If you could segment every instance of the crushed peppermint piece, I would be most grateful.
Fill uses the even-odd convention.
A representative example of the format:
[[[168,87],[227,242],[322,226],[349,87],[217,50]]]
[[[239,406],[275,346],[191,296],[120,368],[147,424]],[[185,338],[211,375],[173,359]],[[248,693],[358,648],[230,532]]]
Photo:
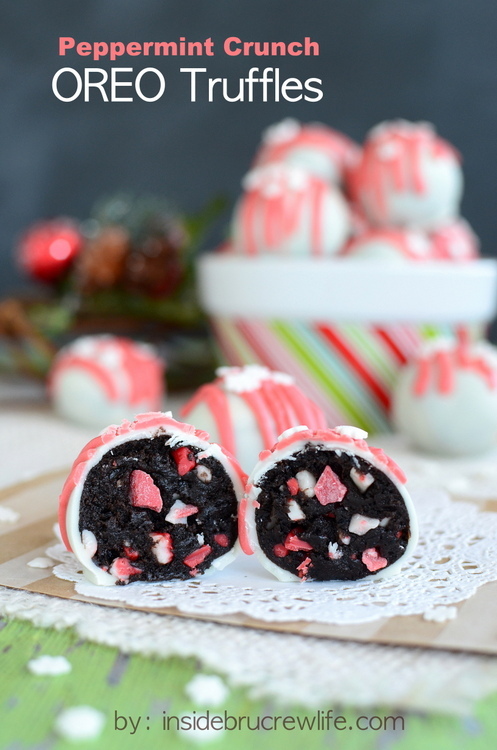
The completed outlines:
[[[330,542],[328,546],[328,557],[333,560],[337,560],[343,557],[343,551],[341,550],[336,542],[334,543]]]
[[[28,562],[27,565],[28,567],[35,568],[45,569],[53,567],[54,561],[47,557],[36,557]]]
[[[299,484],[297,479],[292,477],[288,480],[287,481],[287,486],[289,490],[291,495],[294,496],[298,493],[299,489]]]
[[[359,514],[354,514],[350,520],[349,529],[350,532],[360,536],[365,535],[369,531],[378,527],[380,523],[380,519],[376,518],[372,518]]]
[[[384,528],[385,527],[387,526],[390,520],[390,517],[384,517],[380,522],[380,524],[379,525]]]
[[[195,536],[197,536],[197,540],[200,545],[203,545],[205,541],[204,536],[202,533],[199,533]]]
[[[326,466],[315,486],[314,490],[316,497],[321,504],[324,505],[341,502],[347,493],[347,487],[341,482],[339,478],[332,470],[329,466]]]
[[[194,568],[205,560],[212,550],[211,545],[205,545],[191,553],[183,560],[184,564],[191,568]]]
[[[216,707],[225,703],[230,691],[222,679],[216,675],[209,675],[197,674],[185,687],[185,693],[196,706],[207,707]]]
[[[20,513],[6,506],[0,505],[0,523],[16,523],[20,517]]]
[[[316,483],[316,479],[310,472],[306,470],[302,470],[296,474],[296,478],[300,489],[308,498],[314,497],[315,492],[314,490]]]
[[[288,550],[293,551],[298,551],[302,550],[309,551],[313,549],[312,545],[305,541],[298,538],[297,535],[297,531],[291,531],[287,536],[284,543],[284,547]]]
[[[162,511],[163,503],[159,488],[155,484],[152,477],[142,470],[135,470],[131,473],[130,488],[130,494],[131,504],[135,507],[140,507],[149,508],[157,512]]]
[[[273,548],[273,552],[276,557],[284,557],[288,555],[288,549],[286,548],[284,544],[276,544]]]
[[[196,468],[196,472],[199,480],[205,483],[209,483],[212,479],[212,473],[210,469],[206,466],[202,464],[198,464]]]
[[[173,524],[187,524],[187,517],[196,513],[198,513],[198,507],[193,505],[188,505],[177,499],[173,504],[165,517],[166,521]]]
[[[294,500],[290,500],[288,504],[288,510],[287,510],[289,518],[293,521],[297,521],[305,519],[306,517],[302,509],[298,503]]]
[[[423,619],[430,621],[441,623],[446,621],[451,620],[456,618],[458,613],[457,607],[453,606],[447,606],[439,605],[431,608],[427,610],[423,613]]]
[[[133,566],[127,558],[120,557],[114,560],[109,569],[109,573],[119,580],[126,582],[129,580],[130,576],[142,573],[142,569]]]
[[[298,567],[297,565],[297,569],[299,572],[298,574],[304,581],[308,579],[307,578],[309,568],[312,567],[312,563],[311,558],[307,557]]]
[[[351,540],[351,537],[347,535],[345,535],[339,534],[341,543],[345,545],[349,545]]]
[[[373,476],[369,473],[363,473],[356,469],[357,468],[352,468],[350,472],[350,476],[354,483],[363,494],[375,481]]]
[[[196,465],[195,457],[191,449],[185,446],[183,446],[172,451],[172,456],[176,464],[178,475],[183,476],[193,469]]]
[[[363,563],[367,568],[370,572],[374,572],[383,568],[388,565],[387,559],[380,556],[376,548],[369,548],[364,551],[362,555],[361,559]]]
[[[27,664],[27,669],[33,674],[40,676],[56,676],[69,673],[72,668],[70,662],[63,656],[56,656],[44,655],[31,660]]]
[[[71,742],[76,742],[96,739],[102,733],[106,720],[105,714],[89,706],[82,705],[66,709],[57,716],[54,726],[56,733],[62,738]]]
[[[174,558],[172,539],[170,534],[166,532],[162,533],[152,533],[151,536],[153,541],[152,552],[160,564],[167,564]]]
[[[214,540],[219,546],[223,547],[227,547],[229,544],[229,540],[227,535],[222,533],[219,533],[214,535]]]
[[[137,560],[140,556],[139,552],[130,546],[129,545],[125,545],[124,544],[123,549],[125,555],[129,560],[133,562]]]

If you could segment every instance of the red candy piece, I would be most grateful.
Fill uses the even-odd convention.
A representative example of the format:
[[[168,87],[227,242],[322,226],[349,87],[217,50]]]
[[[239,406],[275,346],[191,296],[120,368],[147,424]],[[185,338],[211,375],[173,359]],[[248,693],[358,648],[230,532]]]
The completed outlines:
[[[288,550],[286,548],[284,544],[278,544],[273,547],[273,552],[276,557],[284,557],[288,554]]]
[[[364,551],[361,558],[363,563],[371,573],[372,572],[379,570],[387,566],[388,560],[380,556],[376,548],[369,548]]]
[[[139,557],[140,556],[139,552],[133,549],[132,547],[128,546],[124,546],[123,549],[125,554],[128,559],[132,561],[136,561]]]
[[[193,505],[186,505],[181,508],[177,508],[175,511],[175,517],[178,518],[188,517],[189,516],[198,513],[198,507]]]
[[[293,551],[298,551],[302,550],[309,551],[313,549],[312,545],[305,541],[298,539],[295,531],[291,531],[286,538],[284,543],[284,547],[288,550]]]
[[[131,504],[136,507],[142,507],[149,508],[157,512],[162,511],[163,503],[159,488],[155,484],[151,476],[145,472],[140,470],[134,470],[131,475],[130,488],[130,494]]]
[[[212,549],[209,545],[204,545],[187,556],[183,561],[187,566],[191,568],[195,568],[198,564],[202,563],[205,559],[210,553]]]
[[[332,470],[329,466],[326,466],[314,488],[317,499],[323,505],[340,502],[342,501],[347,492],[347,488],[342,483],[337,475]]]
[[[133,566],[127,558],[116,558],[110,567],[109,572],[120,580],[127,581],[131,575],[140,574],[143,570]]]
[[[295,478],[289,478],[291,479],[287,480],[287,485],[291,495],[294,496],[298,493],[299,489],[298,480]]]
[[[180,476],[183,476],[193,469],[196,465],[195,457],[190,448],[184,446],[172,451],[172,455],[177,467],[178,472]]]
[[[214,536],[214,541],[219,545],[222,547],[227,547],[229,544],[229,540],[227,536],[227,535],[220,533],[215,535]]]
[[[304,580],[308,579],[307,578],[309,567],[312,567],[312,563],[311,558],[307,557],[298,567],[297,565],[297,570],[299,571],[298,575]]]

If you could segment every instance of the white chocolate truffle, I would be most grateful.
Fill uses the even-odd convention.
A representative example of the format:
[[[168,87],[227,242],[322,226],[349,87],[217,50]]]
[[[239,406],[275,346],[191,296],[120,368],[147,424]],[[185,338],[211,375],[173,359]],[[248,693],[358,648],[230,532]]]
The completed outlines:
[[[394,394],[393,405],[393,419],[396,429],[405,434],[414,446],[430,453],[442,455],[467,455],[481,453],[497,445],[497,350],[489,344],[482,342],[472,345],[464,340],[459,342],[441,341],[423,350],[417,359],[402,369]]]
[[[353,239],[344,250],[343,255],[353,260],[371,260],[383,262],[399,262],[433,260],[433,244],[426,234],[419,231],[396,228],[377,228],[369,231]]]
[[[56,357],[49,376],[49,391],[55,410],[66,419],[83,425],[100,429],[111,423],[117,423],[125,419],[133,419],[137,413],[156,411],[161,408],[164,395],[164,363],[149,345],[110,335],[80,337],[62,349]]]
[[[458,261],[469,261],[478,258],[480,249],[480,243],[476,234],[466,220],[461,218],[456,221],[439,228],[431,234],[434,257],[439,260]]]
[[[321,123],[303,124],[293,118],[288,118],[264,130],[262,143],[255,157],[255,166],[259,167],[278,162],[301,168],[326,181],[341,185],[347,172],[358,161],[361,148],[347,136]]]
[[[332,256],[340,250],[351,231],[350,213],[345,199],[338,188],[301,169],[281,164],[271,164],[254,170],[245,177],[243,184],[245,191],[235,208],[232,225],[233,252],[247,255],[298,256]]]
[[[463,178],[459,156],[456,151],[449,143],[437,136],[434,127],[428,123],[413,123],[401,120],[380,124],[371,130],[364,145],[361,160],[352,177],[352,188],[355,199],[359,201],[372,224],[382,226],[395,225],[431,230],[450,222],[457,216],[463,189]]]
[[[209,433],[214,441],[219,443],[232,453],[246,471],[250,471],[262,450],[272,447],[281,433],[300,424],[310,424],[314,430],[325,426],[325,418],[319,407],[306,396],[296,385],[292,377],[284,373],[272,371],[259,365],[249,365],[244,367],[224,367],[217,370],[218,377],[214,382],[201,387],[181,411],[181,416]]]

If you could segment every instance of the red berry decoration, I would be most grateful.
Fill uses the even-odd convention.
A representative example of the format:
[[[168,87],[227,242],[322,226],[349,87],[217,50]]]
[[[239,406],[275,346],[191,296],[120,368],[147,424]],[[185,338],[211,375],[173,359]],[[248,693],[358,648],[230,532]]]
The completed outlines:
[[[63,219],[58,219],[50,221],[40,222],[32,226],[21,238],[18,246],[19,260],[22,267],[35,279],[46,282],[53,282],[60,278],[73,261],[81,249],[83,242],[83,237],[75,224],[69,220]]]

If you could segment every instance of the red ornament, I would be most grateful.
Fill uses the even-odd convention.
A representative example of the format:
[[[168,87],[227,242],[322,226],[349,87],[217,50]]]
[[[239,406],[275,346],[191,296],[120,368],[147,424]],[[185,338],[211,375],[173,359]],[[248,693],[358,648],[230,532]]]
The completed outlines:
[[[46,282],[53,282],[60,278],[73,261],[81,249],[83,242],[83,237],[75,224],[69,220],[63,219],[57,219],[50,221],[40,222],[32,226],[21,238],[18,246],[19,260],[22,267],[35,279]]]

